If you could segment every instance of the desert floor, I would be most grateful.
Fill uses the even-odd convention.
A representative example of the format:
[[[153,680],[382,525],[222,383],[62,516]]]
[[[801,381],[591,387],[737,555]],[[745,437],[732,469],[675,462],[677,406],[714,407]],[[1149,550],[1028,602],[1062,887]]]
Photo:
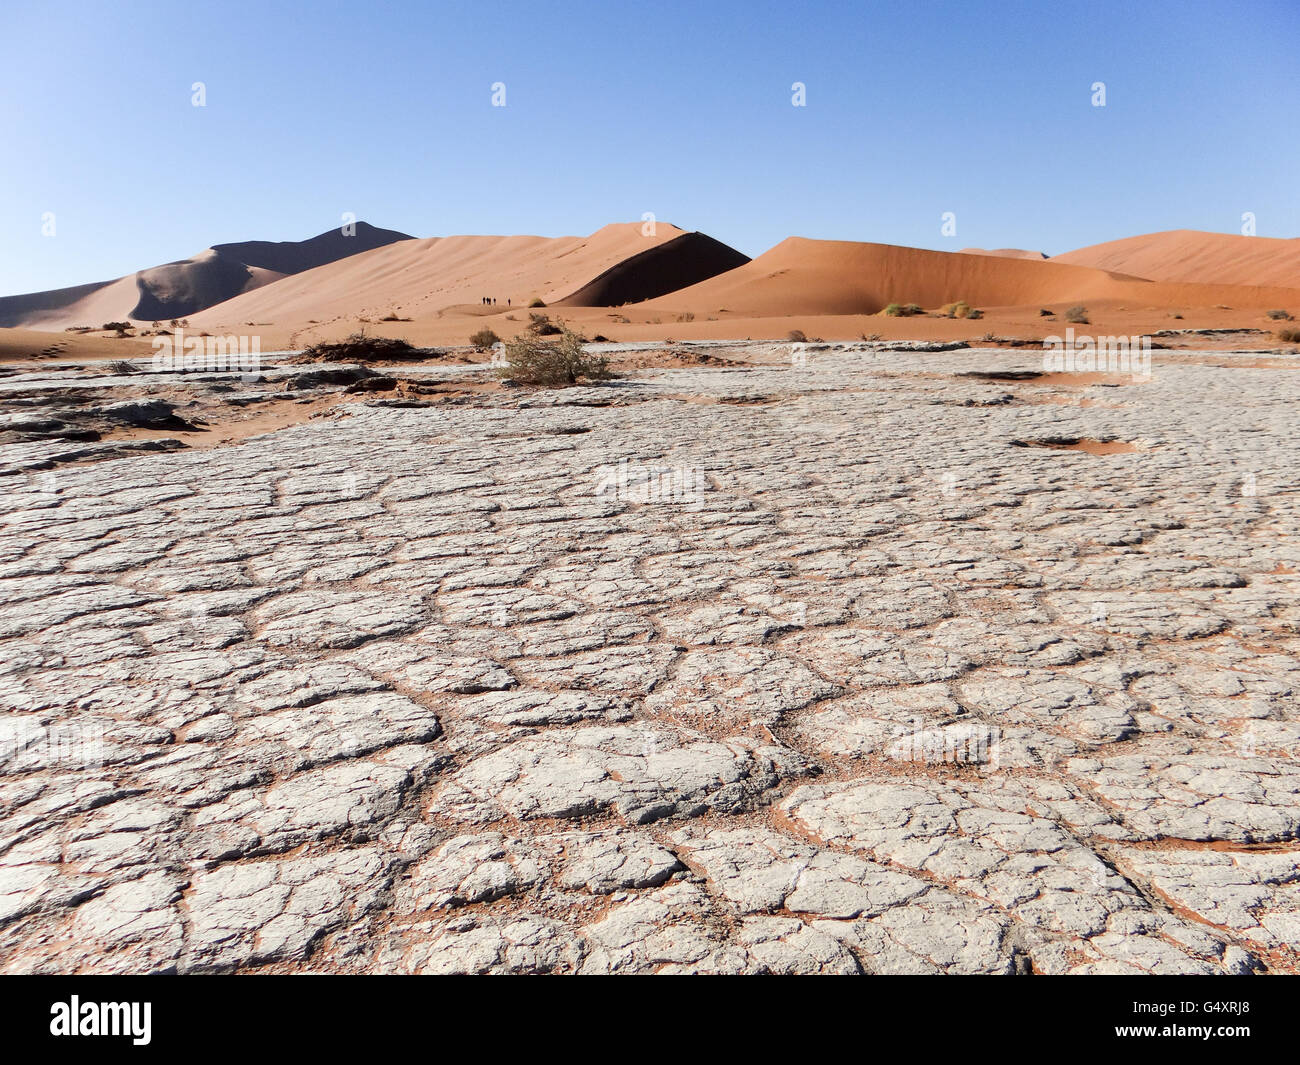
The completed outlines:
[[[688,311],[646,311],[634,307],[618,308],[549,307],[542,310],[552,321],[565,323],[591,338],[602,336],[613,342],[661,342],[745,339],[783,341],[797,328],[808,337],[841,342],[863,339],[900,340],[963,340],[974,344],[991,338],[1040,343],[1047,336],[1064,336],[1068,327],[1078,335],[1153,336],[1160,332],[1199,329],[1256,330],[1260,346],[1277,346],[1276,329],[1295,323],[1272,321],[1264,309],[1188,308],[1182,311],[1094,303],[1088,305],[1089,323],[1071,325],[1065,318],[1067,305],[1040,308],[1055,311],[1053,318],[1041,315],[1038,307],[992,308],[979,320],[951,319],[933,313],[909,318],[879,315],[803,315],[749,318],[727,314],[713,319]],[[351,317],[305,326],[282,327],[272,323],[215,323],[206,327],[214,333],[259,336],[263,350],[296,348],[324,340],[336,340],[355,332],[402,338],[420,346],[465,345],[475,331],[488,327],[505,340],[527,332],[530,310],[469,307],[446,308],[439,316],[401,323]],[[1243,345],[1239,336],[1231,346]]]
[[[1228,349],[1281,347],[1300,354],[1300,345],[1279,341],[1277,332],[1296,323],[1271,319],[1265,309],[1214,307],[1138,307],[1111,301],[1089,301],[1087,323],[1070,323],[1065,317],[1070,305],[988,308],[981,319],[948,318],[935,311],[913,317],[874,315],[707,316],[689,311],[637,308],[548,307],[537,311],[588,336],[618,343],[671,343],[742,339],[784,341],[797,329],[810,339],[840,342],[863,340],[904,341],[960,341],[991,346],[1014,344],[1040,347],[1045,337],[1064,337],[1068,328],[1078,336],[1150,337],[1161,346]],[[208,321],[184,331],[189,338],[207,334],[255,337],[263,352],[294,350],[323,341],[335,341],[355,333],[404,339],[417,346],[465,347],[473,333],[488,328],[505,340],[528,333],[530,309],[460,305],[411,321],[387,321],[371,316],[342,316],[314,323]],[[0,365],[150,356],[155,351],[152,338],[103,332],[79,333],[0,328]],[[1289,309],[1300,316],[1300,305]]]
[[[1041,351],[920,351],[857,343],[814,346],[794,365],[784,344],[716,344],[657,359],[631,348],[614,352],[626,372],[608,384],[537,392],[491,383],[486,367],[448,361],[373,370],[271,364],[259,375],[153,375],[50,358],[0,376],[0,690],[8,707],[0,798],[0,966],[4,971],[727,972],[1238,972],[1300,969],[1300,626],[1295,357],[1157,350],[1152,379],[1036,377]],[[118,406],[144,396],[168,400],[158,412]],[[918,321],[870,319],[867,335]]]

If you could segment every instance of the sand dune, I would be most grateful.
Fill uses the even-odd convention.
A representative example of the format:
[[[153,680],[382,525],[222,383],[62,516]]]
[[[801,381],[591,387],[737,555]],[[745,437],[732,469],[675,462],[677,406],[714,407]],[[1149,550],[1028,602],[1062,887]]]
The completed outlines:
[[[750,261],[748,257],[702,233],[687,233],[641,252],[617,264],[560,302],[564,305],[609,307],[646,300],[692,285],[743,265]]]
[[[0,327],[58,331],[74,325],[92,325],[97,327],[108,321],[126,320],[129,312],[139,302],[139,292],[133,275],[115,280],[28,294],[0,298]]]
[[[1300,239],[1281,239],[1185,230],[1174,230],[1137,236],[1090,246],[1053,257],[1052,262],[1085,266],[1131,274],[1155,281],[1300,288]]]
[[[1086,298],[1109,293],[1120,279],[1103,271],[1001,257],[932,251],[882,244],[815,240],[792,237],[737,270],[660,299],[660,304],[702,313],[728,312],[753,317],[798,314],[873,314],[891,303],[915,303],[932,308],[958,299],[975,305],[1015,305]]]
[[[509,338],[527,327],[527,304],[536,297],[590,335],[615,339],[783,337],[793,328],[826,338],[881,334],[906,338],[976,338],[988,332],[1034,338],[1058,330],[1066,307],[1086,304],[1094,331],[1153,332],[1172,327],[1276,329],[1265,309],[1300,311],[1300,280],[1287,266],[1300,242],[1210,234],[1156,234],[1043,260],[1040,253],[1017,250],[942,252],[880,244],[789,238],[754,260],[705,235],[662,223],[647,237],[639,223],[609,225],[586,237],[468,236],[417,239],[359,226],[359,240],[384,243],[349,257],[336,231],[303,243],[219,245],[200,255],[111,282],[0,300],[0,325],[18,316],[25,327],[50,330],[129,317],[121,308],[132,305],[138,320],[188,317],[194,329],[246,333],[253,322],[265,350],[337,338],[361,328],[423,344],[461,344],[484,325]],[[987,312],[981,322],[930,317],[882,318],[878,313],[890,303],[914,303],[929,311],[960,300]],[[1136,272],[1291,279],[1296,287],[1146,279]],[[1067,260],[1092,255],[1101,263],[1131,263],[1131,273]],[[191,305],[206,310],[167,313]]]
[[[299,274],[261,290],[243,294],[194,318],[195,324],[212,327],[249,321],[302,325],[348,318],[379,319],[391,313],[407,318],[438,317],[445,313],[471,317],[483,311],[482,297],[496,298],[496,311],[525,307],[534,297],[549,304],[572,301],[576,294],[598,306],[653,296],[748,261],[743,255],[701,234],[689,234],[671,224],[659,223],[653,236],[644,236],[640,223],[610,224],[587,237],[487,236],[455,236],[406,241]]]
[[[346,236],[337,228],[304,241],[275,242],[257,241],[216,245],[190,258],[147,269],[113,281],[0,298],[0,326],[58,330],[77,325],[99,326],[108,321],[148,321],[185,317],[290,275],[412,237],[359,222],[353,235]]]
[[[1214,306],[1222,303],[1240,307],[1283,306],[1300,302],[1300,291],[1293,289],[1157,283],[1114,272],[1053,261],[1039,261],[971,254],[940,252],[887,245],[790,238],[755,260],[723,275],[652,301],[650,305],[670,312],[749,317],[874,314],[891,303],[915,303],[930,309],[962,299],[976,307],[1014,307],[1094,300],[1128,300],[1148,306]]]

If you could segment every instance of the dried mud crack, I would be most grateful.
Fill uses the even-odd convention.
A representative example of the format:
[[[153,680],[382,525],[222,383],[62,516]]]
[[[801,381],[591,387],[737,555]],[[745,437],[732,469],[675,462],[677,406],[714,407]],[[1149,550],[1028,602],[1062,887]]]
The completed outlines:
[[[546,391],[500,388],[479,367],[413,364],[354,373],[324,364],[272,366],[257,379],[97,375],[52,364],[0,379],[0,590],[0,969],[7,972],[456,972],[1229,973],[1300,970],[1300,661],[1294,374],[1215,358],[1165,359],[1141,385],[1043,381],[1028,354],[825,345],[797,366],[741,345],[634,367],[612,384]],[[140,437],[114,440],[109,406],[154,398],[196,431],[134,425]],[[235,412],[305,410],[258,435],[235,432]],[[1026,386],[1109,403],[1003,401]],[[206,424],[227,446],[194,447]]]

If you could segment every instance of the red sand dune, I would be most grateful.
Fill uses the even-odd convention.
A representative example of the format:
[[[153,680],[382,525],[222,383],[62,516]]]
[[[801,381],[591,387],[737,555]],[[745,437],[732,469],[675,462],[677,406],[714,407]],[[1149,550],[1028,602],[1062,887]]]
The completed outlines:
[[[1053,257],[1052,262],[1085,266],[1131,274],[1155,281],[1300,288],[1300,239],[1281,239],[1185,230],[1174,230],[1137,236],[1090,246]]]
[[[587,237],[492,236],[454,236],[406,241],[308,271],[234,298],[192,319],[195,325],[215,326],[249,321],[299,325],[348,317],[380,318],[392,312],[404,318],[429,318],[451,309],[469,315],[479,313],[482,297],[495,297],[498,313],[508,305],[522,309],[535,297],[550,305],[580,292],[592,306],[647,298],[748,261],[743,255],[701,234],[689,234],[667,223],[658,223],[653,236],[643,235],[641,223],[610,224]]]
[[[930,309],[961,299],[976,307],[1007,307],[1107,299],[1131,301],[1147,306],[1213,306],[1224,303],[1239,307],[1283,306],[1300,303],[1300,291],[1293,289],[1158,283],[1103,270],[1063,263],[934,251],[887,245],[789,238],[765,254],[732,271],[640,306],[678,312],[711,315],[723,312],[742,317],[873,314],[891,303],[915,303]]]
[[[280,242],[254,241],[218,244],[190,258],[139,271],[118,280],[0,298],[0,326],[56,330],[79,325],[98,327],[107,321],[149,321],[182,318],[293,274],[398,241],[412,240],[408,235],[358,222],[349,236],[334,228],[307,240]]]
[[[1155,331],[1180,318],[1184,326],[1272,328],[1264,309],[1300,310],[1300,278],[1288,265],[1300,242],[1210,234],[1155,234],[1046,259],[1019,250],[943,252],[880,244],[789,238],[753,261],[711,238],[661,222],[651,237],[633,223],[609,225],[586,237],[467,236],[421,239],[407,238],[290,274],[304,263],[287,252],[302,245],[223,245],[191,260],[99,285],[0,300],[0,311],[17,301],[42,330],[126,318],[121,308],[141,296],[140,278],[173,302],[208,296],[195,279],[217,277],[217,268],[199,264],[242,256],[249,280],[239,294],[189,317],[193,327],[228,333],[255,323],[267,348],[344,335],[359,326],[425,343],[462,343],[484,324],[509,337],[526,326],[527,302],[538,297],[589,333],[621,338],[785,336],[793,326],[831,337],[882,331],[908,338],[974,336],[993,329],[1031,337],[1057,326],[1038,311],[1085,304],[1097,329]],[[960,300],[990,313],[986,322],[873,317],[890,303],[915,303],[930,311]],[[1282,277],[1294,286],[1151,280],[1137,274],[1155,272],[1237,280]],[[1094,253],[1101,263],[1130,263],[1129,273],[1070,261]]]

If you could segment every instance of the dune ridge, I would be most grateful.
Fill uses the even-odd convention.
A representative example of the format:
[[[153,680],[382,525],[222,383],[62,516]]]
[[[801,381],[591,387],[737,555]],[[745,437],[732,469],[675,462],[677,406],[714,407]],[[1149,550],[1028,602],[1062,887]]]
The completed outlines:
[[[404,317],[441,317],[443,313],[481,314],[483,297],[496,299],[495,311],[524,307],[532,300],[569,304],[578,292],[586,299],[629,301],[664,291],[663,286],[712,274],[747,260],[742,254],[701,234],[692,234],[662,221],[647,235],[640,223],[612,223],[585,237],[494,236],[472,235],[425,238],[392,245],[287,278],[267,288],[243,294],[198,316],[195,323],[213,326],[249,320],[300,324],[348,318],[380,318],[393,311]]]
[[[959,253],[1022,259],[1037,261],[1045,260],[1049,258],[1046,253],[1039,251],[1013,248],[985,249],[974,247],[959,249]]]
[[[891,303],[914,302],[928,309],[961,300],[980,307],[1007,307],[1094,300],[1124,300],[1148,306],[1211,306],[1230,303],[1244,307],[1278,306],[1300,301],[1300,290],[1275,287],[1161,283],[1126,274],[1051,260],[1036,261],[967,253],[943,252],[881,244],[816,240],[792,237],[742,267],[650,302],[667,311],[759,317],[801,315],[857,315],[877,313]]]
[[[101,326],[106,321],[148,322],[188,316],[290,275],[396,242],[414,239],[409,235],[357,222],[354,233],[345,236],[340,229],[332,229],[307,240],[279,242],[253,241],[215,245],[189,258],[153,267],[110,281],[0,298],[0,326],[55,330],[77,325]]]
[[[1300,238],[1284,239],[1208,232],[1184,229],[1152,233],[1097,244],[1052,257],[1051,262],[1118,271],[1155,281],[1293,288],[1300,288]]]

